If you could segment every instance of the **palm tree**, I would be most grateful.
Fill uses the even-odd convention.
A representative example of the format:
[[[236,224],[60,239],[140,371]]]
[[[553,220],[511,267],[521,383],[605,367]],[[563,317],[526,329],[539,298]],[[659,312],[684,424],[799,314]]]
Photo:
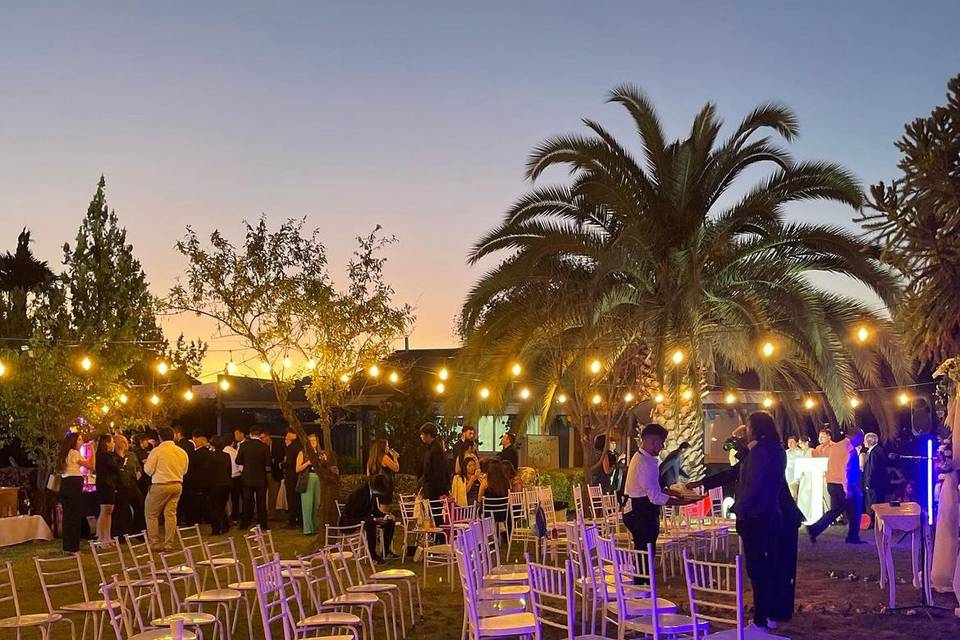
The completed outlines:
[[[8,252],[0,256],[0,291],[7,293],[5,305],[11,310],[5,333],[10,333],[12,337],[28,339],[30,331],[27,315],[28,296],[49,285],[56,278],[45,261],[36,260],[30,248],[30,232],[25,227],[19,235],[16,251],[12,253]]]
[[[460,328],[465,338],[465,357],[495,363],[508,352],[540,363],[545,345],[560,340],[571,348],[564,370],[535,372],[547,401],[538,408],[546,415],[556,408],[553,397],[586,358],[600,358],[605,368],[587,382],[619,389],[650,380],[643,397],[666,396],[652,414],[670,428],[674,439],[690,441],[694,454],[686,459],[695,477],[703,471],[702,395],[712,386],[736,384],[742,374],[756,370],[764,390],[822,391],[824,402],[841,420],[851,417],[847,400],[858,388],[878,382],[883,375],[906,376],[888,332],[879,330],[872,345],[860,345],[850,339],[857,323],[885,330],[886,318],[857,301],[815,287],[806,277],[812,272],[826,272],[860,281],[890,306],[899,294],[897,280],[863,241],[840,227],[787,222],[784,209],[794,201],[826,200],[857,208],[863,201],[860,183],[842,167],[826,162],[795,162],[772,136],[791,142],[799,132],[795,116],[785,106],[769,104],[754,108],[726,140],[720,141],[721,122],[712,103],[702,107],[687,137],[668,143],[652,104],[644,94],[630,85],[613,89],[608,100],[626,108],[641,143],[637,158],[598,122],[583,120],[591,136],[568,135],[549,139],[532,151],[526,176],[534,182],[548,169],[561,166],[570,172],[568,184],[536,187],[509,209],[503,222],[475,243],[469,262],[507,252],[507,257],[478,281],[464,303]],[[730,192],[744,172],[768,169],[767,175],[737,198]],[[644,364],[617,379],[623,357]],[[770,342],[771,357],[762,357],[759,346]],[[537,326],[544,313],[551,315],[549,326]],[[671,358],[677,351],[683,358],[678,365]]]

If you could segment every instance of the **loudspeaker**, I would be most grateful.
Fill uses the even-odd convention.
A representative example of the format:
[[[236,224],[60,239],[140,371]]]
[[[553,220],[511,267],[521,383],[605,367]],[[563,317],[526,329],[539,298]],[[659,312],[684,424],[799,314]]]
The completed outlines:
[[[932,431],[933,425],[931,406],[926,398],[916,398],[911,404],[911,430],[914,436],[919,436],[928,434]]]

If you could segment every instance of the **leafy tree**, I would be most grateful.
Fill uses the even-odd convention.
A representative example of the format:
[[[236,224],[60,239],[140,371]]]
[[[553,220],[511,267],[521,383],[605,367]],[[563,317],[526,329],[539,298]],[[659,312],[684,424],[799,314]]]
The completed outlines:
[[[30,248],[30,233],[25,227],[18,236],[17,248],[14,253],[8,252],[0,256],[0,298],[0,337],[15,338],[28,338],[31,333],[30,322],[28,316],[28,303],[31,296],[35,297],[39,295],[52,283],[55,277],[46,262],[36,259]]]
[[[373,438],[387,438],[392,446],[400,455],[401,473],[418,474],[423,450],[419,435],[419,430],[422,424],[436,419],[435,398],[431,394],[429,389],[422,384],[405,384],[400,390],[382,403],[374,422]],[[360,463],[366,464],[365,457]]]
[[[755,370],[765,390],[823,391],[826,402],[842,420],[852,417],[847,401],[853,390],[876,383],[891,363],[896,375],[906,375],[883,318],[860,303],[813,286],[806,276],[816,270],[847,276],[865,284],[890,306],[899,295],[898,282],[866,243],[838,227],[786,222],[785,208],[796,201],[828,200],[856,208],[863,202],[859,183],[844,169],[828,162],[796,162],[772,137],[792,141],[799,132],[795,115],[783,105],[762,105],[750,112],[726,140],[720,140],[721,124],[711,103],[698,113],[686,138],[668,141],[650,99],[632,85],[615,88],[608,100],[625,108],[639,137],[640,155],[635,155],[599,123],[583,120],[591,134],[554,137],[535,148],[528,163],[527,178],[537,180],[548,168],[563,167],[571,174],[568,183],[534,188],[509,209],[503,222],[478,240],[469,256],[472,264],[494,254],[507,256],[477,282],[464,303],[461,328],[468,341],[502,359],[507,352],[531,361],[529,376],[543,389],[545,415],[556,409],[556,397],[571,383],[568,372],[581,377],[585,361],[596,357],[604,364],[600,372],[625,371],[624,377],[588,379],[590,389],[602,383],[619,389],[646,384],[633,393],[646,400],[662,392],[671,410],[654,409],[654,417],[671,423],[673,436],[693,444],[692,476],[703,473],[703,417],[701,399],[708,387],[737,383],[743,373]],[[728,192],[747,171],[768,169],[768,174],[736,200]],[[850,339],[857,323],[867,323],[879,331],[872,345],[859,345]],[[560,345],[570,353],[565,359],[544,358],[545,351]],[[775,348],[771,358],[761,358],[760,345],[769,340]],[[642,371],[619,364],[624,357],[643,365]],[[679,366],[670,360],[677,348],[684,354]],[[540,326],[547,313],[552,322]]]
[[[281,412],[306,445],[307,437],[290,401],[289,394],[298,380],[309,376],[308,397],[320,419],[327,460],[323,462],[307,443],[307,453],[321,477],[321,520],[331,521],[335,516],[334,498],[339,477],[331,434],[331,411],[362,391],[365,377],[360,373],[390,353],[392,343],[404,333],[412,319],[410,308],[392,306],[393,290],[384,282],[382,248],[392,240],[379,238],[377,230],[359,240],[359,247],[348,264],[345,289],[337,289],[329,274],[326,251],[319,238],[319,230],[304,234],[304,220],[287,220],[274,233],[262,218],[255,226],[245,222],[244,244],[237,248],[217,230],[210,235],[208,248],[191,228],[176,246],[187,261],[185,277],[171,290],[167,303],[175,311],[190,312],[215,320],[219,335],[239,339],[254,355],[270,377]]]
[[[868,237],[879,245],[883,260],[894,267],[906,280],[906,290],[901,304],[894,308],[894,317],[907,339],[909,352],[916,355],[922,364],[936,365],[946,359],[960,354],[960,74],[948,82],[947,105],[935,107],[929,116],[918,118],[906,125],[904,134],[895,146],[903,154],[898,166],[902,175],[889,183],[880,182],[872,187],[865,206],[873,213],[863,213],[858,219],[868,230]]]

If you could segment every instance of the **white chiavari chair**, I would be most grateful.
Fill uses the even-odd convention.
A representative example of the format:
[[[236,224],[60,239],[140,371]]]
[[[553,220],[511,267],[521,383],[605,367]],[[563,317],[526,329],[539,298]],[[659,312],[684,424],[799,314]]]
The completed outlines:
[[[534,529],[534,520],[529,508],[525,493],[521,491],[511,491],[508,497],[510,524],[508,536],[507,561],[511,556],[513,543],[523,543],[522,555],[526,555],[528,543],[533,542],[535,546],[535,556],[539,551],[539,539]]]
[[[183,549],[179,551],[160,554],[161,565],[170,590],[174,610],[178,612],[195,610],[203,614],[205,605],[214,607],[216,617],[226,620],[222,627],[225,637],[229,640],[232,636],[231,611],[240,606],[243,596],[239,590],[226,588],[203,589],[190,549]],[[192,571],[181,571],[181,567],[189,567]]]
[[[327,557],[328,553],[338,551],[339,547],[334,546],[324,548],[309,554],[299,556],[307,576],[304,584],[310,598],[314,613],[337,612],[356,613],[362,620],[363,637],[372,640],[374,636],[374,624],[373,620],[374,606],[382,605],[386,640],[391,640],[390,625],[391,617],[387,608],[387,603],[371,593],[349,593],[342,590],[334,576],[334,571]],[[393,640],[396,640],[396,622],[393,618]]]
[[[175,638],[169,626],[165,629],[157,629],[135,632],[133,622],[133,615],[127,607],[127,596],[117,577],[113,576],[110,581],[101,584],[101,591],[104,596],[107,614],[117,640],[197,640],[197,635],[192,629],[184,628],[179,638]],[[149,593],[137,595],[137,597],[152,597]],[[136,606],[136,599],[131,606]]]
[[[527,611],[512,613],[504,613],[481,617],[480,612],[480,602],[477,596],[476,572],[471,563],[476,561],[475,550],[469,549],[467,544],[468,536],[463,536],[456,545],[455,556],[458,565],[461,587],[463,591],[465,623],[463,637],[470,640],[480,640],[484,638],[518,636],[522,638],[530,638],[536,633],[536,621],[532,613]]]
[[[64,558],[34,558],[35,566],[46,605],[50,614],[58,613],[65,617],[72,615],[83,615],[83,624],[80,639],[85,640],[88,624],[92,623],[93,638],[101,640],[107,620],[106,602],[103,598],[90,597],[80,553]]]
[[[567,640],[601,640],[606,635],[584,634],[576,635],[576,600],[574,586],[574,578],[575,574],[572,561],[569,557],[562,568],[531,562],[528,557],[527,565],[531,590],[530,597],[532,610],[536,621],[536,639],[543,638],[543,626],[559,629]]]
[[[75,628],[73,622],[58,613],[47,613],[25,614],[21,612],[19,598],[13,570],[12,562],[6,561],[0,575],[0,607],[11,602],[13,609],[13,616],[0,616],[0,630],[12,630],[16,635],[17,640],[21,638],[21,629],[37,629],[42,640],[49,640],[52,625],[59,622],[64,622],[70,626],[71,638],[75,638]]]

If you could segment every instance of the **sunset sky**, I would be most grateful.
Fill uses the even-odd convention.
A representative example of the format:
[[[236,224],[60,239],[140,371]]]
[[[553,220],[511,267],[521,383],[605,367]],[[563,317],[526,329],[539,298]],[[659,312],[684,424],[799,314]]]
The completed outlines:
[[[946,81],[960,71],[960,2],[925,2],[922,11],[906,2],[703,2],[269,3],[216,2],[7,4],[0,28],[0,250],[13,250],[20,227],[31,228],[37,254],[59,270],[63,243],[72,240],[101,173],[106,175],[109,203],[117,212],[158,296],[166,292],[184,265],[172,246],[189,224],[204,235],[215,228],[238,238],[242,221],[264,214],[275,227],[283,218],[307,216],[309,226],[320,228],[338,274],[354,246],[352,238],[380,224],[400,241],[389,250],[388,276],[401,301],[416,305],[418,319],[410,341],[416,348],[454,345],[453,320],[467,287],[483,272],[464,263],[469,246],[527,188],[522,171],[529,150],[546,136],[582,130],[579,118],[590,117],[609,125],[628,144],[635,143],[624,112],[603,102],[607,91],[619,83],[634,82],[651,95],[671,136],[684,135],[701,104],[713,100],[728,123],[738,121],[753,105],[774,99],[792,106],[801,120],[801,140],[791,148],[797,158],[840,161],[868,184],[897,175],[895,142],[905,123],[944,102]],[[851,211],[814,203],[791,212],[804,219],[850,225]],[[189,317],[164,318],[167,334],[209,339],[212,328]],[[213,339],[205,374],[221,369],[231,343]],[[856,294],[848,282],[829,285]]]

